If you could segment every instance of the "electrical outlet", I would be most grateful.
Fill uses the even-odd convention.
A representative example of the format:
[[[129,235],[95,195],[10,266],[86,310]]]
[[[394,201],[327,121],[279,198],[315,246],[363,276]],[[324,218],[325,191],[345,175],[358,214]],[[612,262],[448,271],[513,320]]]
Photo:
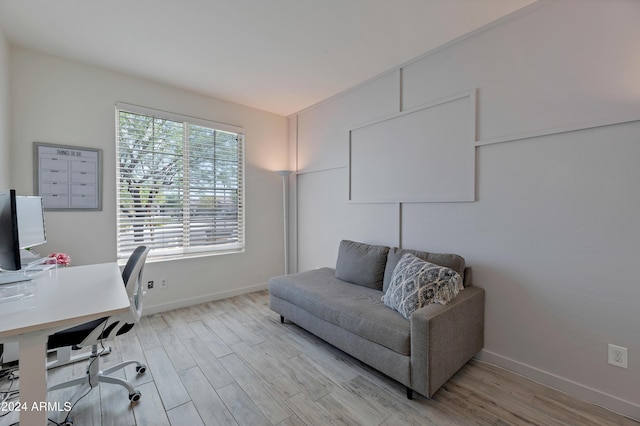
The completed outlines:
[[[168,279],[166,278],[162,278],[160,281],[160,285],[159,283],[160,288],[167,288],[168,286]]]
[[[149,280],[147,283],[147,288],[149,289],[153,289],[154,287],[154,282],[153,280]]]
[[[627,369],[628,365],[628,348],[622,347],[616,345],[608,344],[608,363],[615,366]]]

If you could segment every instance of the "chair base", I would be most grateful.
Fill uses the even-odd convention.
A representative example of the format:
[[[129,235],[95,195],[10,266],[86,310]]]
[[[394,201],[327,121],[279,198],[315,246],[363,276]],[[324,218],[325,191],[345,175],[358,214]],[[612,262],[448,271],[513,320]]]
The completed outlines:
[[[80,361],[90,359],[91,353],[86,352],[81,354],[72,355],[72,349],[76,350],[82,348],[70,347],[62,347],[47,351],[49,353],[55,352],[55,359],[47,362],[47,369],[51,369],[63,366]],[[104,356],[109,354],[113,351],[111,347],[108,347],[99,353],[100,356]]]
[[[46,390],[50,391],[62,389],[78,385],[82,385],[72,397],[69,402],[73,405],[90,390],[102,383],[116,384],[126,388],[129,394],[129,399],[132,403],[140,400],[141,394],[131,383],[124,379],[108,376],[114,372],[120,370],[129,365],[136,364],[136,370],[138,374],[145,374],[147,366],[137,361],[128,361],[120,363],[103,371],[100,370],[99,362],[99,358],[102,354],[98,354],[98,345],[92,345],[92,349],[89,358],[89,364],[86,375],[72,380],[51,386]]]

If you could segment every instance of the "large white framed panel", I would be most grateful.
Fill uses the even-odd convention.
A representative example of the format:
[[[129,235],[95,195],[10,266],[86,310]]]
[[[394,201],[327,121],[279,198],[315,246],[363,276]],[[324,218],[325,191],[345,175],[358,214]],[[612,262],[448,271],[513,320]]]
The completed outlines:
[[[475,201],[475,153],[476,101],[475,89],[425,105],[352,129],[349,133],[349,202],[359,203],[445,202]]]

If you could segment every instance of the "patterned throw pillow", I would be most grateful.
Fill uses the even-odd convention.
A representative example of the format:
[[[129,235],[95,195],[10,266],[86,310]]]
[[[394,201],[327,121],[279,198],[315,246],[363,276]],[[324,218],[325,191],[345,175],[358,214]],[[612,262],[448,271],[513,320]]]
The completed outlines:
[[[410,319],[414,311],[430,303],[438,303],[445,305],[457,295],[464,287],[460,275],[452,269],[427,262],[409,253],[405,253],[394,269],[389,287],[382,297],[383,304],[397,311],[406,319]]]

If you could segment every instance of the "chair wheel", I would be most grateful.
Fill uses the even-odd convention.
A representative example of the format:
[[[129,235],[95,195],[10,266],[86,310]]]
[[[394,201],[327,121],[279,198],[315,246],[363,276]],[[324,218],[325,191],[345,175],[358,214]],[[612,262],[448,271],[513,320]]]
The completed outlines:
[[[143,374],[145,373],[147,368],[146,365],[142,364],[135,367],[136,371],[139,374]]]
[[[132,394],[129,394],[129,398],[131,402],[136,402],[140,400],[141,396],[141,392],[140,391],[136,391]]]

